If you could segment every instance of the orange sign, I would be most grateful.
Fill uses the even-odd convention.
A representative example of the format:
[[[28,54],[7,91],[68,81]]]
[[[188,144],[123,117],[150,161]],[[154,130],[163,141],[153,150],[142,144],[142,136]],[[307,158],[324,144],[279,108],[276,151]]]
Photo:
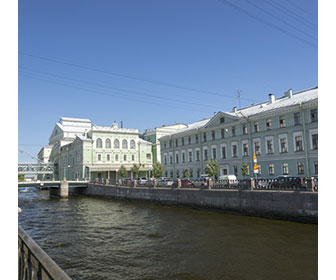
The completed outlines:
[[[253,157],[253,159],[256,159],[256,154],[254,152]]]
[[[254,170],[258,170],[258,165],[255,163],[253,168]]]

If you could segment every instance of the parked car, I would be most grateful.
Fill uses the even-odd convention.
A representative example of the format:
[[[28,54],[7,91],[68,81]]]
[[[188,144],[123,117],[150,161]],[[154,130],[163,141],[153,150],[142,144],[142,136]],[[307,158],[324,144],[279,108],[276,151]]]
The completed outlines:
[[[198,178],[193,181],[194,186],[197,187],[206,187],[207,185],[207,179],[204,177],[200,178]]]
[[[272,184],[271,182],[271,187],[280,188],[294,188],[292,187],[298,188],[296,187],[301,188],[305,187],[305,179],[301,177],[292,176],[288,175],[282,175],[274,178]]]
[[[127,185],[127,186],[131,184],[132,183],[132,179],[128,178],[123,178],[121,179],[122,181],[122,185]]]
[[[218,182],[224,184],[232,185],[233,186],[237,186],[239,182],[238,181],[236,176],[234,175],[222,175],[218,177]]]
[[[139,177],[138,179],[137,177],[137,183],[140,185],[146,184],[148,182],[147,178],[143,177]]]
[[[157,186],[173,186],[174,182],[173,180],[166,177],[160,177],[162,178],[158,179],[157,184]]]
[[[181,185],[185,187],[189,187],[193,186],[193,182],[189,179],[182,179],[181,181]]]
[[[255,186],[258,188],[266,188],[268,187],[270,183],[268,179],[260,177],[256,178],[255,182]]]

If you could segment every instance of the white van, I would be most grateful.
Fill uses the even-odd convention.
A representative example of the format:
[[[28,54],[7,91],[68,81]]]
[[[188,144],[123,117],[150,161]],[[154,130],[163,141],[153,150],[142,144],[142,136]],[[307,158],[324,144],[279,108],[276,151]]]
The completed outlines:
[[[238,185],[238,181],[236,176],[234,175],[222,175],[218,177],[218,182],[231,185]]]

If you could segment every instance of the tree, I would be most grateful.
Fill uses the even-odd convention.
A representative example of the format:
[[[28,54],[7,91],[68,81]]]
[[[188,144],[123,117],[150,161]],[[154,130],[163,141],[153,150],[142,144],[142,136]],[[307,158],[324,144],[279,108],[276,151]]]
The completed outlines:
[[[118,171],[118,175],[123,178],[126,178],[128,175],[127,171],[124,165],[121,165]]]
[[[155,178],[163,177],[162,176],[162,172],[163,174],[162,167],[162,166],[160,162],[155,162],[153,165],[153,174]]]
[[[23,181],[24,179],[24,175],[22,174],[18,174],[18,181]]]
[[[185,178],[189,178],[190,177],[190,173],[188,169],[185,169],[183,173],[183,177]]]
[[[207,161],[207,165],[205,170],[207,174],[211,177],[215,177],[218,173],[218,164],[217,160],[213,159],[211,159]]]
[[[249,168],[248,164],[244,163],[241,168],[242,172],[242,174],[244,177],[249,175]]]
[[[140,166],[136,164],[133,164],[133,168],[132,166],[131,171],[133,173],[134,179],[137,178],[140,171]]]

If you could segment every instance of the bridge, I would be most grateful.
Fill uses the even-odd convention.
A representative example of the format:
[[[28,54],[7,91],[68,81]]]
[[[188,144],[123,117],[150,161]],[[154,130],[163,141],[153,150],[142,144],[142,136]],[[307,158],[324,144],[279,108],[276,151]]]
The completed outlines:
[[[45,180],[43,181],[37,180],[33,181],[24,181],[18,182],[18,187],[59,187],[60,185],[63,181]],[[69,187],[87,187],[89,182],[90,181],[84,180],[77,180],[75,181],[67,181],[67,182],[69,185]]]

